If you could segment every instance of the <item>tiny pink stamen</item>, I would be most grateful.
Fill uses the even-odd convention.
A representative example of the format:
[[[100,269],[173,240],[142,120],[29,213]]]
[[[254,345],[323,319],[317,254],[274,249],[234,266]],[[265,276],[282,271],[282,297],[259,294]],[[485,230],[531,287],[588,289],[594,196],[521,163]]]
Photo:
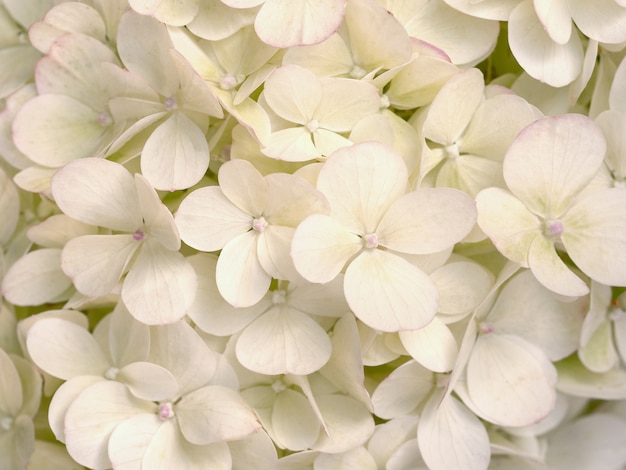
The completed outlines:
[[[133,235],[133,239],[136,241],[140,241],[144,239],[146,236],[144,232],[141,230],[139,229],[135,231]]]
[[[159,404],[158,410],[158,414],[159,418],[163,420],[167,420],[173,417],[175,413],[174,412],[173,406],[171,402],[167,402],[165,403]]]
[[[478,329],[481,334],[488,334],[493,332],[494,328],[493,324],[485,322],[481,322],[478,326]]]
[[[112,118],[105,112],[100,112],[98,115],[98,122],[101,126],[105,127],[110,125],[112,122]]]
[[[166,109],[166,110],[171,111],[178,108],[177,104],[176,100],[174,97],[170,97],[165,100],[164,105]]]
[[[374,233],[370,233],[363,236],[365,247],[370,249],[377,248],[379,244],[378,236]]]
[[[259,232],[263,232],[266,228],[268,224],[264,217],[254,218],[252,225],[252,228],[257,231]]]
[[[543,232],[545,236],[552,238],[557,238],[561,236],[564,231],[564,227],[563,223],[559,220],[555,219],[548,219],[543,222]]]

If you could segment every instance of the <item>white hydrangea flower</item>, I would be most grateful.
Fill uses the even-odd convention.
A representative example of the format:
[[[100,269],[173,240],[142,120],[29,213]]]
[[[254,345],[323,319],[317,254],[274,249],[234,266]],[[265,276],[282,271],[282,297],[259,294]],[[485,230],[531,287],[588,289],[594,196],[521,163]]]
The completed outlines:
[[[77,290],[91,298],[106,295],[113,291],[122,277],[121,298],[132,315],[140,321],[149,324],[172,323],[182,318],[193,301],[197,285],[197,278],[193,269],[178,250],[181,243],[173,216],[161,202],[157,193],[142,175],[137,174],[133,177],[122,165],[99,158],[86,158],[71,162],[57,172],[52,181],[52,190],[56,203],[66,215],[85,223],[107,228],[118,233],[79,236],[66,243],[61,255],[61,268],[72,279]]]
[[[580,115],[570,114],[563,116],[544,118],[529,125],[518,135],[505,156],[503,171],[506,183],[510,191],[498,188],[488,188],[477,194],[478,224],[491,239],[498,250],[511,260],[529,268],[542,284],[555,292],[568,296],[580,296],[588,293],[588,286],[571,271],[558,255],[557,249],[562,247],[581,270],[593,279],[608,285],[626,285],[626,189],[614,188],[580,194],[600,169],[604,159],[606,144],[599,128],[589,119]]]
[[[316,186],[327,198],[331,207],[331,215],[318,214],[308,217],[299,225],[294,236],[291,253],[297,270],[308,281],[325,284],[333,279],[345,268],[344,292],[349,305],[357,317],[369,326],[382,331],[395,331],[421,328],[430,322],[436,313],[438,295],[435,285],[428,275],[405,259],[403,255],[429,254],[448,249],[467,235],[475,223],[473,201],[461,191],[445,188],[427,189],[406,193],[408,181],[407,169],[401,157],[384,145],[374,142],[366,142],[340,149],[331,155],[320,171]]]

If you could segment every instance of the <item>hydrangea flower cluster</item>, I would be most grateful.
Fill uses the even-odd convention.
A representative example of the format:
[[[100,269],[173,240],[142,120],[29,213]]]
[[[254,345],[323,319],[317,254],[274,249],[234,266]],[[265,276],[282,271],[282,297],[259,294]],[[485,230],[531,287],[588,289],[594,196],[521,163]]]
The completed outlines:
[[[626,468],[626,2],[577,0],[0,0],[0,470],[53,469],[470,470],[618,470]]]

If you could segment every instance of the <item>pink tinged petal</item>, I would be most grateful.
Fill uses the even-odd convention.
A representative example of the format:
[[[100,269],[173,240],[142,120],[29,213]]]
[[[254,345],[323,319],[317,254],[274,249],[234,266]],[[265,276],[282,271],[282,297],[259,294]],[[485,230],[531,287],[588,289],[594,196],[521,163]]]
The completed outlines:
[[[321,452],[334,454],[348,451],[364,444],[372,436],[374,429],[374,421],[370,412],[364,404],[350,397],[338,394],[324,394],[316,397],[316,401],[324,420],[325,426],[317,441],[313,444],[312,448]]]
[[[466,406],[453,396],[449,396],[440,401],[441,393],[432,396],[427,403],[420,417],[417,434],[417,438],[420,452],[429,469],[436,470],[444,470],[452,468],[461,468],[470,470],[485,470],[489,465],[491,454],[489,439],[486,429],[482,423]]]
[[[578,468],[620,468],[626,460],[626,451],[623,445],[623,437],[626,432],[626,424],[622,418],[602,412],[598,412],[564,424],[548,438],[547,447],[546,462],[549,467],[558,470]]]
[[[313,142],[311,132],[305,127],[298,127],[300,126],[280,130],[271,133],[262,149],[263,153],[268,156],[280,160],[290,162],[303,162],[319,158],[323,155]]]
[[[28,332],[27,341],[28,352],[34,363],[44,371],[56,377],[67,380],[76,376],[87,375],[101,376],[110,367],[110,363],[93,337],[87,330],[69,321],[55,318],[46,318],[35,323]]]
[[[572,33],[572,21],[569,9],[569,2],[566,0],[551,1],[547,0],[533,0],[534,10],[547,33],[554,42],[562,45],[568,42]]]
[[[433,372],[425,368],[415,361],[411,360],[396,369],[380,383],[372,395],[372,402],[376,416],[385,419],[389,419],[409,415],[415,411],[418,407],[431,393],[435,384],[435,376]]]
[[[265,271],[259,261],[258,252],[258,235],[255,230],[241,234],[233,239],[223,248],[218,260],[216,272],[216,282],[221,295],[232,305],[236,307],[248,307],[257,303],[265,294],[269,288],[272,276]]]
[[[385,145],[372,141],[340,149],[335,152],[329,157],[320,171],[317,183],[317,187],[327,198],[331,206],[331,215],[342,222],[346,228],[357,234],[371,233],[375,231],[382,217],[394,201],[406,192],[408,173],[402,157]]]
[[[476,221],[476,208],[473,200],[467,195],[459,190],[447,188],[429,188],[415,191],[407,194],[394,202],[383,217],[376,230],[380,245],[396,251],[412,254],[428,254],[438,252],[449,248],[461,240],[471,231]]]
[[[580,30],[585,36],[603,43],[615,44],[624,42],[626,39],[626,6],[624,2],[616,1],[606,1],[596,5],[591,5],[586,2],[579,0],[568,0],[568,5],[572,18]]]
[[[504,178],[510,190],[534,212],[547,217],[560,217],[570,205],[572,200],[593,178],[602,164],[606,150],[606,142],[598,126],[587,117],[575,114],[569,114],[560,116],[544,118],[534,122],[522,130],[508,150],[503,165]]]
[[[19,258],[7,271],[2,281],[2,294],[5,299],[15,305],[40,305],[52,301],[60,296],[72,286],[72,282],[63,272],[61,268],[61,250],[54,248],[33,251]]]
[[[341,78],[327,78],[321,80],[322,86],[322,95],[321,100],[315,112],[315,117],[321,127],[337,132],[349,132],[359,120],[371,114],[377,113],[380,107],[380,94],[376,87],[365,81]]]
[[[191,21],[197,13],[199,6],[199,0],[185,0],[181,1],[169,0],[129,0],[131,8],[142,15],[148,15],[152,16],[161,22],[173,26],[183,26]],[[151,32],[146,33],[151,35]]]
[[[422,328],[417,330],[399,332],[400,339],[407,351],[415,360],[428,369],[434,372],[447,372],[453,369],[458,353],[458,346],[453,335],[447,326],[439,319],[435,317],[429,324]]]
[[[505,286],[488,314],[488,321],[497,333],[516,335],[541,348],[550,360],[555,361],[563,359],[577,350],[581,329],[587,306],[586,298],[568,302],[560,301],[555,295],[541,285],[527,269],[514,276]]]
[[[408,62],[412,53],[411,41],[407,32],[397,19],[382,5],[374,0],[365,0],[356,2],[348,2],[345,21],[355,62],[363,68],[369,70],[380,68],[390,69]],[[375,36],[386,39],[383,41],[378,40]],[[377,35],[372,35],[372,31],[376,31]]]
[[[142,223],[139,202],[133,178],[123,166],[108,160],[97,158],[87,158],[71,162],[56,173],[52,179],[51,188],[55,201],[64,213],[73,218],[89,224],[127,232],[134,232]]]
[[[209,186],[194,191],[185,198],[180,205],[175,217],[176,223],[182,239],[187,245],[202,251],[216,251],[222,249],[229,242],[239,235],[249,231],[253,222],[253,217],[236,206],[225,196],[221,188],[216,186]]]
[[[121,383],[112,381],[103,381],[94,384],[83,391],[70,406],[67,412],[65,420],[65,435],[67,448],[72,458],[82,465],[93,468],[109,468],[111,464],[108,455],[108,442],[111,434],[118,425],[138,414],[153,413],[156,409],[156,404],[138,399],[131,395],[127,388]]]
[[[185,395],[176,406],[176,413],[181,431],[186,440],[197,445],[204,445],[222,441],[241,439],[259,430],[260,424],[253,410],[236,391],[220,386],[207,386]]]
[[[470,69],[455,75],[442,87],[429,108],[423,130],[425,138],[442,145],[450,145],[456,142],[462,135],[480,104],[484,99],[483,93],[484,87],[484,79],[481,72],[477,69]]]
[[[613,340],[613,331],[611,322],[607,320],[598,325],[586,343],[578,349],[578,355],[579,358],[586,368],[595,373],[602,373],[607,372],[619,364],[620,359]]]
[[[507,426],[523,426],[535,423],[544,418],[553,409],[556,398],[556,369],[539,348],[516,336],[495,334],[481,335],[476,342],[467,366],[467,389],[471,400],[480,416],[496,424]]]
[[[48,415],[48,421],[51,429],[57,439],[61,442],[65,443],[65,416],[69,407],[80,394],[85,389],[94,384],[105,380],[103,376],[84,375],[80,375],[66,381],[55,391],[49,406]]]
[[[320,369],[329,360],[331,353],[331,343],[327,333],[321,326],[307,315],[294,310],[287,304],[280,304],[269,310],[249,325],[238,338],[236,345],[237,358],[244,367],[258,373],[269,375],[291,374],[302,375],[308,375]]]
[[[110,437],[108,444],[108,453],[114,468],[124,470],[130,470],[136,468],[141,468],[142,459],[150,443],[157,432],[164,425],[163,421],[159,419],[155,412],[151,414],[139,414],[121,423],[115,428]]]
[[[585,295],[589,292],[589,288],[584,281],[574,274],[558,255],[552,240],[544,236],[537,236],[532,243],[528,255],[528,264],[530,269],[535,277],[543,286],[552,291],[562,295],[575,297]]]
[[[292,240],[291,255],[297,271],[308,281],[318,283],[325,283],[333,280],[342,270],[347,262],[362,249],[363,244],[359,236],[349,231],[333,218],[322,214],[314,214],[303,221],[297,228]]]
[[[280,447],[296,451],[306,449],[311,447],[317,439],[320,432],[320,424],[316,415],[307,400],[302,394],[290,389],[286,389],[277,395],[272,409],[271,418],[271,425],[273,433],[273,440]],[[299,416],[296,421],[293,416]]]
[[[24,104],[15,118],[13,125],[14,142],[18,149],[25,154],[34,162],[49,167],[60,167],[66,163],[79,158],[89,157],[100,152],[103,146],[103,140],[108,132],[106,127],[100,121],[101,115],[98,111],[72,97],[59,94],[42,94]]]
[[[151,349],[148,361],[162,366],[173,374],[179,385],[179,395],[183,395],[206,385],[216,372],[217,364],[216,354],[211,351],[203,340],[193,328],[183,321],[163,326],[156,326],[151,328]],[[199,369],[195,364],[203,364]]]
[[[593,193],[573,204],[572,208],[563,218],[563,223],[566,228],[561,237],[569,255],[576,264],[583,272],[602,284],[620,286],[626,285],[626,191],[622,188],[614,188]]]
[[[157,242],[149,239],[142,246],[138,256],[129,271],[123,283],[121,294],[123,300],[130,313],[140,322],[152,325],[173,323],[182,318],[194,300],[197,286],[197,276],[191,265],[187,262],[181,253],[167,250]]]
[[[159,241],[167,250],[177,251],[180,249],[181,243],[177,228],[173,216],[168,209],[161,201],[155,190],[143,176],[137,173],[135,176],[135,182],[143,217],[144,223],[148,230],[150,235]]]
[[[72,279],[77,290],[83,294],[92,297],[96,297],[109,294],[115,287],[126,270],[129,262],[135,252],[140,246],[130,233],[129,235],[90,235],[76,238],[67,243],[61,255],[61,266],[64,273]]]
[[[266,80],[263,95],[271,110],[287,121],[303,125],[307,124],[313,117],[322,97],[322,85],[318,78],[306,68],[294,65],[285,65],[276,69]]]
[[[286,48],[297,46],[317,44],[326,39],[338,29],[343,19],[347,0],[322,0],[315,2],[311,2],[303,0],[296,0],[289,2],[282,0],[266,0],[255,20],[255,29],[262,41],[275,47]]]
[[[389,252],[371,248],[361,253],[347,268],[344,283],[344,292],[349,305],[357,317],[367,325],[377,330],[389,332],[419,329],[428,324],[437,312],[438,293],[435,285],[428,275],[404,259]]]
[[[523,203],[509,192],[499,188],[488,188],[480,192],[476,197],[476,203],[478,212],[477,219],[478,225],[490,238],[498,250],[505,256],[512,261],[526,267],[528,266],[528,252],[534,239],[541,235],[540,228],[540,220],[525,207]]]
[[[118,381],[124,383],[135,397],[148,401],[161,401],[175,396],[178,391],[178,385],[176,380],[168,370],[160,366],[149,362],[135,362],[120,368],[115,378]]]
[[[170,191],[189,188],[198,182],[204,176],[209,164],[209,149],[205,135],[197,125],[181,112],[175,112],[163,123],[158,126],[147,140],[144,146],[141,159],[141,171],[150,182],[157,189]]]
[[[266,272],[274,278],[285,280],[293,280],[299,278],[290,255],[291,242],[295,229],[290,227],[276,226],[269,225],[258,237],[257,252],[258,258],[261,265]]]
[[[19,375],[9,355],[4,350],[0,349],[0,371],[3,371],[0,375],[0,412],[4,416],[14,417],[19,414],[23,404],[23,390]]]
[[[536,14],[530,0],[519,3],[513,11],[509,19],[508,37],[511,50],[516,59],[529,75],[553,87],[562,87],[572,82],[579,74],[582,66],[583,56],[583,50],[578,34],[571,34],[568,42],[562,45],[554,41],[548,34]]]
[[[269,193],[268,183],[254,166],[248,161],[239,159],[226,162],[219,168],[219,184],[225,196],[238,208],[254,217],[258,217],[262,215],[267,204]]]

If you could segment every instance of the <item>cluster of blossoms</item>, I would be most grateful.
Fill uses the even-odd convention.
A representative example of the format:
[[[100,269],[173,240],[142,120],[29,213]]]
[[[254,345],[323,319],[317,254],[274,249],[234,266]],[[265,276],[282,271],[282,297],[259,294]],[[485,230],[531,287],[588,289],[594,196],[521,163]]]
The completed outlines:
[[[626,467],[626,0],[0,0],[0,470],[74,469],[481,470],[618,470]]]

